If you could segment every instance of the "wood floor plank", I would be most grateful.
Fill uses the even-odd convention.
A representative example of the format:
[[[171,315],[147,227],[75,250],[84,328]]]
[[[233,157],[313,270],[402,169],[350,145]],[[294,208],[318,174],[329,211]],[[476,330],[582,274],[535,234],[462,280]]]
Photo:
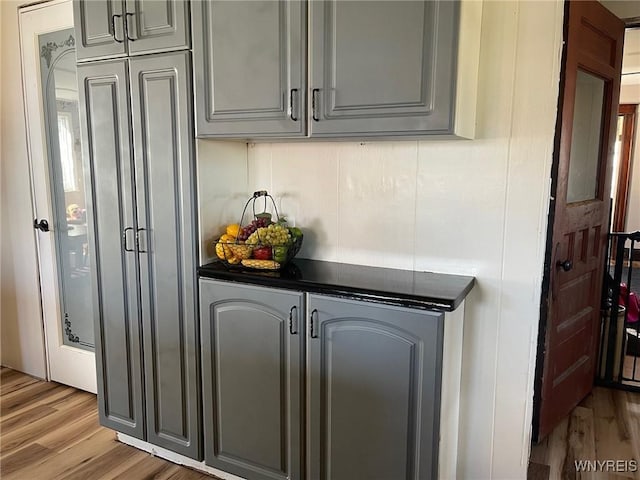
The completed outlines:
[[[595,434],[593,410],[579,406],[574,409],[570,417],[568,441],[568,449],[564,472],[570,475],[575,474],[575,478],[583,480],[594,480],[598,477],[595,472],[577,472],[575,462],[581,460],[596,460]]]
[[[61,453],[68,449],[72,448],[79,443],[84,441],[93,435],[102,428],[99,424],[97,412],[92,412],[87,415],[79,418],[69,424],[55,430],[39,438],[39,443],[57,452]]]
[[[2,420],[7,421],[13,418],[13,416],[20,414],[21,415],[29,411],[30,409],[42,406],[48,406],[56,409],[59,404],[67,402],[71,399],[78,402],[81,398],[74,395],[75,389],[66,386],[64,389],[56,390],[52,393],[39,397],[38,400],[24,405],[20,408],[12,411],[12,412],[0,417]]]
[[[621,414],[625,407],[619,403],[625,399],[618,396],[618,391],[610,389],[595,389],[592,395],[594,406],[594,418],[595,434],[598,439],[597,448],[597,454],[592,458],[611,460],[629,460],[634,458],[634,452],[631,442],[631,438],[628,427],[623,423]],[[618,473],[627,478],[636,478],[633,472]]]
[[[52,383],[36,380],[8,369],[2,369],[0,377],[0,401],[5,408],[0,410],[0,475],[3,480],[38,480],[71,479],[96,480],[118,478],[122,480],[136,480],[160,478],[175,480],[210,480],[215,478],[169,462],[116,441],[115,432],[99,425],[95,395]],[[5,388],[9,384],[14,387]]]
[[[35,407],[24,411],[20,411],[16,414],[0,422],[0,432],[4,435],[11,433],[14,430],[52,414],[55,414],[59,411],[47,405],[39,405]]]
[[[134,454],[128,457],[126,461],[118,463],[117,465],[104,473],[103,475],[95,477],[95,480],[111,480],[123,474],[123,472],[130,471],[135,466],[145,461],[149,458],[149,454],[139,450],[135,450]],[[152,477],[139,477],[127,477],[130,479],[134,478],[138,479],[143,478],[154,478]],[[163,459],[159,459],[166,463]]]
[[[58,384],[50,382],[37,382],[37,383],[29,385],[14,392],[4,395],[0,398],[0,417],[7,417],[17,410],[25,408],[40,402],[42,398],[51,394],[61,394],[69,391],[69,387],[64,387]]]
[[[21,377],[16,377],[2,387],[2,394],[5,395],[11,393],[24,387],[30,385],[38,383],[40,381],[31,377],[25,376],[19,376]]]
[[[615,391],[616,398],[615,402],[616,408],[620,423],[624,424],[628,432],[632,449],[631,457],[640,463],[640,395],[622,391]],[[640,464],[637,472],[635,472],[633,478],[640,480]]]
[[[567,455],[567,441],[568,435],[569,419],[565,418],[554,430],[552,434],[549,436],[547,445],[548,451],[546,457],[547,461],[546,463],[550,468],[550,479],[558,479],[562,478],[563,470],[565,466],[565,462]]]
[[[64,426],[80,416],[84,416],[94,408],[94,402],[89,397],[75,409],[58,413],[58,414],[46,417],[16,429],[10,433],[2,436],[2,451],[0,454],[0,459],[11,453],[42,436],[56,429]]]
[[[127,463],[131,459],[138,456],[139,452],[129,446],[119,443],[114,442],[111,448],[90,462],[79,465],[72,469],[67,470],[61,475],[51,480],[80,480],[109,478],[110,473],[120,467],[122,463],[126,463],[130,466],[134,463]]]
[[[3,366],[1,367],[0,368],[0,379],[2,383],[10,381],[11,377],[26,376],[26,375],[22,373],[12,369]]]
[[[169,476],[160,476],[158,480],[164,479],[169,480],[211,480],[212,477],[200,472],[176,465],[171,469],[166,472]]]
[[[640,472],[620,471],[605,471],[576,472],[575,460],[601,461],[612,460],[635,460],[640,462],[640,394],[632,392],[596,387],[590,395],[545,439],[537,445],[532,446],[530,461],[550,466],[550,479],[580,479],[589,478],[619,480],[640,479]]]
[[[44,458],[53,453],[51,450],[37,443],[32,443],[23,449],[12,454],[3,459],[0,465],[0,476],[4,478],[28,466],[32,463],[34,458]]]
[[[113,477],[113,480],[151,479],[159,479],[161,475],[171,469],[174,465],[160,458],[147,454],[133,465]]]
[[[23,385],[22,388],[9,392],[4,390],[0,399],[0,415],[4,415],[8,414],[7,408],[11,408],[15,404],[19,404],[26,399],[26,400],[30,400],[46,394],[49,391],[66,387],[54,382],[43,382],[38,381],[34,382],[30,382],[28,385]]]
[[[113,432],[103,428],[99,430],[92,436],[84,442],[80,443],[74,448],[67,451],[63,454],[59,454],[41,459],[34,459],[33,463],[25,468],[5,477],[3,475],[2,480],[44,479],[51,480],[55,478],[64,478],[64,473],[77,468],[77,466],[89,463],[111,449],[116,444]]]

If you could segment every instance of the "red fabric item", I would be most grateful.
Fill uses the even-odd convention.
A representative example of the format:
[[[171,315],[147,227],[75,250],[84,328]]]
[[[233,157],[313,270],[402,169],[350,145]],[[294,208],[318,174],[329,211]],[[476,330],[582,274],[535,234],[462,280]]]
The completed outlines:
[[[621,283],[620,286],[619,305],[625,306],[627,310],[627,323],[634,323],[639,321],[640,317],[640,299],[634,291],[630,292],[627,297],[628,288],[625,283]]]

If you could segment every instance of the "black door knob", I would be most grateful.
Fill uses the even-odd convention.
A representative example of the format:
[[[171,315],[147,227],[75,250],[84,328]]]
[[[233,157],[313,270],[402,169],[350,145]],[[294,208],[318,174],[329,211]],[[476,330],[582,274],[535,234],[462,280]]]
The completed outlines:
[[[557,266],[562,268],[564,270],[563,271],[567,272],[571,270],[573,266],[572,262],[570,260],[567,260],[563,261],[559,261],[557,262]]]
[[[49,230],[49,224],[47,220],[45,219],[41,219],[39,223],[36,218],[35,220],[34,218],[34,228],[41,230],[43,232],[48,232]]]

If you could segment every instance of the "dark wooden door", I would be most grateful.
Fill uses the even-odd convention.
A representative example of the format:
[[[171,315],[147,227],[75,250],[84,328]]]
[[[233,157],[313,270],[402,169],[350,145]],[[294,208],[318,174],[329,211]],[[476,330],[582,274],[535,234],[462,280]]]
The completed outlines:
[[[575,1],[569,3],[566,56],[557,147],[558,168],[552,236],[548,258],[550,262],[550,283],[546,306],[548,315],[546,325],[541,389],[536,406],[537,439],[547,435],[592,389],[598,350],[601,295],[605,249],[608,229],[611,164],[617,115],[624,33],[624,23],[596,1]]]

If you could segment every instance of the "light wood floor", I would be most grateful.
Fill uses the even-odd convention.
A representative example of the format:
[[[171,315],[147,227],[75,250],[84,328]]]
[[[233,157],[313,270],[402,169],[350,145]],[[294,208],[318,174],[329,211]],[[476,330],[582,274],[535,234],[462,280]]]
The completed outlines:
[[[4,480],[82,480],[114,479],[131,480],[153,479],[164,480],[209,480],[215,478],[171,463],[116,441],[114,432],[99,425],[95,395],[55,383],[38,380],[18,372],[2,367],[0,371],[0,477]]]
[[[610,479],[615,480],[640,479],[640,394],[597,387],[593,391],[574,411],[570,417],[566,419],[544,440],[538,445],[533,446],[530,460],[535,463],[550,466],[550,480],[561,479]],[[637,462],[637,472],[599,472],[581,473],[575,471],[575,460],[633,460]]]

